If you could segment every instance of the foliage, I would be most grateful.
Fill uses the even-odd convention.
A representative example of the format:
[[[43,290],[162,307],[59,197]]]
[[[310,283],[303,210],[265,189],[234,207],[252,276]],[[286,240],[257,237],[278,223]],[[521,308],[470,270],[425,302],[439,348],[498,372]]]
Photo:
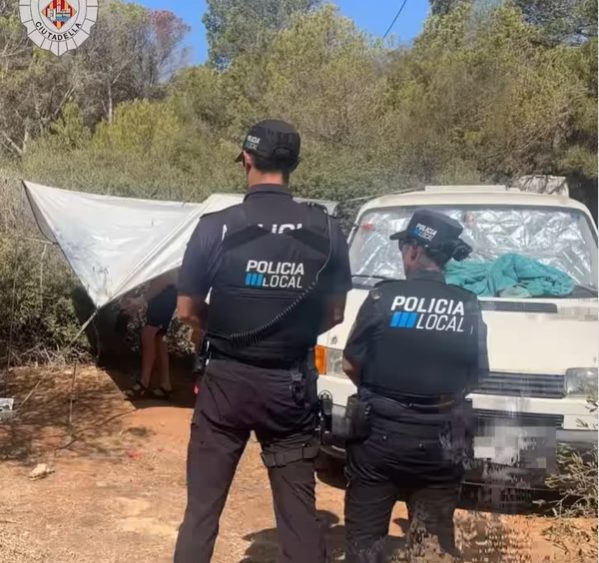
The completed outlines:
[[[522,10],[526,22],[540,28],[543,36],[546,41],[554,43],[566,42],[573,43],[579,43],[597,36],[597,0],[515,0],[515,5]]]
[[[182,66],[186,55],[180,44],[187,28],[173,15],[114,0],[102,13],[91,37],[82,47],[59,58],[33,47],[24,35],[15,3],[0,0],[0,164],[31,180],[67,188],[120,195],[190,201],[204,199],[210,192],[242,191],[245,177],[234,161],[246,128],[255,120],[273,116],[291,121],[302,134],[302,162],[292,178],[293,189],[300,195],[342,200],[350,210],[356,199],[436,183],[507,182],[522,174],[566,175],[575,195],[594,210],[597,199],[597,67],[596,0],[552,0],[548,2],[473,0],[435,2],[422,32],[412,45],[393,48],[364,34],[332,7],[315,0],[257,1],[211,0],[205,19],[210,45],[210,60],[206,65]],[[13,207],[0,210],[0,236],[14,223]],[[567,22],[559,16],[567,6]],[[564,23],[559,33],[553,24]]]
[[[27,39],[24,28],[19,19],[17,3],[0,0],[0,156],[24,157],[32,140],[51,132],[51,126],[60,116],[67,103],[75,102],[83,113],[86,125],[92,127],[102,118],[112,119],[114,107],[121,102],[137,98],[158,97],[162,90],[162,83],[185,58],[179,46],[187,27],[171,13],[153,11],[117,0],[110,0],[103,5],[102,15],[92,30],[92,37],[77,50],[58,57],[37,48]]]
[[[546,534],[551,541],[563,549],[567,556],[569,561],[588,561],[597,559],[597,526],[595,521],[592,533],[573,524],[569,519],[579,517],[591,518],[596,521],[598,501],[598,454],[597,445],[593,444],[586,452],[580,452],[570,447],[563,447],[558,452],[558,472],[547,479],[547,485],[552,489],[559,491],[560,497],[553,505],[553,512],[556,517],[555,522],[547,529]],[[574,537],[578,539],[576,552],[569,551],[564,538],[570,538]],[[589,411],[596,413],[598,405],[596,394],[587,400]]]
[[[102,87],[85,102],[74,96],[54,110],[58,115],[28,140],[28,149],[21,157],[21,167],[28,177],[80,189],[102,189],[112,193],[198,200],[212,190],[240,190],[244,178],[232,163],[245,127],[257,119],[272,115],[292,121],[303,134],[303,162],[294,178],[296,190],[303,195],[345,199],[421,185],[425,182],[509,181],[513,177],[530,173],[566,174],[582,199],[592,203],[596,194],[597,104],[596,37],[580,44],[547,45],[541,25],[533,25],[514,4],[456,2],[443,16],[432,15],[412,47],[390,50],[363,34],[329,5],[317,10],[312,5],[286,4],[286,16],[273,24],[274,13],[253,12],[254,24],[270,33],[268,48],[237,50],[222,71],[206,66],[186,67],[166,82],[138,87],[144,65],[122,74],[123,88],[114,88],[115,100],[128,99],[113,111]],[[219,3],[212,6],[221,19],[234,22],[243,12],[237,3]],[[145,10],[127,4],[125,21],[146,20]],[[90,54],[82,51],[84,60],[105,49],[90,39]],[[94,86],[98,69],[87,80]],[[177,33],[168,33],[175,46]]]
[[[4,368],[9,360],[9,352],[11,365],[33,360],[43,361],[48,359],[71,341],[76,334],[78,323],[73,300],[71,294],[75,287],[75,282],[64,267],[60,256],[56,249],[26,240],[7,239],[3,237],[0,241],[0,299],[4,313],[0,319],[0,365]]]
[[[560,492],[562,496],[554,509],[557,516],[580,516],[595,517],[598,504],[598,453],[596,444],[592,444],[586,452],[580,452],[571,447],[565,446],[561,448],[558,454],[558,472],[547,479],[547,486]],[[590,396],[587,400],[587,408],[590,413],[597,413],[598,405],[596,391],[590,391]],[[583,428],[590,430],[598,428],[596,424],[591,427],[587,423],[581,424]]]
[[[307,12],[319,4],[321,0],[207,0],[207,10],[201,21],[206,25],[210,62],[217,68],[224,68],[239,55],[255,52],[261,47],[266,48],[272,33],[283,29],[294,14]]]
[[[431,9],[431,13],[436,16],[441,15],[446,15],[459,4],[465,0],[429,0],[430,5]]]
[[[185,59],[185,50],[180,50],[179,45],[189,28],[171,13],[164,11],[151,11],[134,4],[126,4],[116,0],[111,0],[103,6],[102,15],[93,28],[93,38],[86,42],[74,53],[72,67],[77,79],[76,90],[80,105],[84,108],[88,123],[95,123],[100,117],[111,121],[115,106],[119,103],[130,99],[155,97],[161,93],[163,80],[169,77]]]

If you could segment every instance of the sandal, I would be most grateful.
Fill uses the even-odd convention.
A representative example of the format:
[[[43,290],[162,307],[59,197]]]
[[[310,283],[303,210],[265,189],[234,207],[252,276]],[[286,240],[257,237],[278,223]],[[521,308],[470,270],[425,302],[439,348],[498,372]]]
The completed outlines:
[[[170,401],[171,399],[172,390],[168,390],[161,386],[159,387],[151,390],[151,394],[153,398],[161,400]]]
[[[143,385],[140,381],[137,381],[132,387],[124,392],[125,395],[128,399],[143,398],[147,396],[149,392],[149,389]]]

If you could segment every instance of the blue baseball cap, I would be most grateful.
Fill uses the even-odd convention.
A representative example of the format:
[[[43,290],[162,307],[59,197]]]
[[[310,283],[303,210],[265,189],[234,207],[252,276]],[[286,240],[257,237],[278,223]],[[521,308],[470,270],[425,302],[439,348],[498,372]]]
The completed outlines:
[[[463,231],[461,224],[443,213],[426,209],[418,209],[413,214],[408,224],[406,229],[390,236],[391,240],[396,240],[404,242],[409,240],[426,247],[433,248],[438,248],[449,242],[457,242]]]

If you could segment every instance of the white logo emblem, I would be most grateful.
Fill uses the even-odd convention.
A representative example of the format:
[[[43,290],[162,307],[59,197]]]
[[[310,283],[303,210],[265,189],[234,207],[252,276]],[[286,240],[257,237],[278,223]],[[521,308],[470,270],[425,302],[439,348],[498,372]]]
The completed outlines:
[[[39,47],[49,51],[59,56],[80,46],[89,37],[91,29],[97,18],[98,8],[98,0],[21,0],[19,7],[21,19],[27,30],[28,37]]]
[[[248,134],[246,142],[245,147],[246,148],[250,150],[255,150],[257,149],[260,142],[260,138],[255,136],[249,135]]]
[[[429,241],[432,241],[436,235],[438,231],[432,228],[422,224],[418,223],[414,229],[416,235]]]

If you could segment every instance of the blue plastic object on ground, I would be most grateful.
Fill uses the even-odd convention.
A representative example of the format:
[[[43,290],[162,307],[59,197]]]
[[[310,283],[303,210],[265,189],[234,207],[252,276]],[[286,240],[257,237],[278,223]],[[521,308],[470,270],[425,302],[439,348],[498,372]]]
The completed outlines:
[[[566,296],[572,293],[575,284],[571,277],[559,270],[518,254],[508,253],[491,262],[468,260],[462,262],[450,261],[445,268],[445,276],[448,284],[459,286],[480,296],[529,297],[554,296]]]

